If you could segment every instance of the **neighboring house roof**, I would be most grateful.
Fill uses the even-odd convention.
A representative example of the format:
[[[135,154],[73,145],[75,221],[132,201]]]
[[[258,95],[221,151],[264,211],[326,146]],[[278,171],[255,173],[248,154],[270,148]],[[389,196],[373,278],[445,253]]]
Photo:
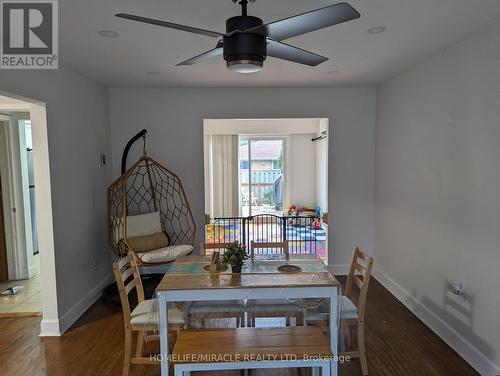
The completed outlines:
[[[277,160],[282,148],[283,140],[259,140],[255,141],[252,141],[251,150],[252,156],[252,160]],[[244,160],[248,159],[248,144],[243,144],[245,145],[240,145],[240,160]]]

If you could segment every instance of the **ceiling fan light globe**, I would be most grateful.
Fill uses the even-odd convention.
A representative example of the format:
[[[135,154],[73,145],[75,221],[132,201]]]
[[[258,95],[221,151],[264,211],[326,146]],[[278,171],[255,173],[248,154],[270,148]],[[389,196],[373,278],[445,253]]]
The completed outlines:
[[[246,74],[251,73],[255,73],[261,70],[262,70],[263,65],[263,61],[249,60],[233,60],[227,62],[227,68],[232,71],[239,73]]]

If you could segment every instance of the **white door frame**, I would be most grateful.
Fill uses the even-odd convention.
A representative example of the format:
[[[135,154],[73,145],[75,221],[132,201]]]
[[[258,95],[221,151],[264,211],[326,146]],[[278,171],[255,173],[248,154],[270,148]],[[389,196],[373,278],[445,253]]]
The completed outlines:
[[[40,273],[43,316],[41,323],[41,336],[57,336],[61,335],[59,324],[57,301],[54,237],[53,227],[50,170],[47,123],[45,103],[39,101],[0,91],[1,95],[17,100],[13,103],[0,104],[0,110],[7,111],[24,111],[29,112],[32,126],[33,151],[36,204],[37,217],[36,222],[39,236],[40,260]]]
[[[328,130],[329,118],[242,118],[225,118],[208,118],[203,120],[203,133],[205,137],[205,209],[211,208],[211,203],[207,191],[209,187],[209,178],[208,170],[209,166],[207,140],[207,136],[221,134],[227,134],[245,136],[258,135],[262,137],[270,136],[273,137],[289,137],[290,134],[310,134],[314,133],[319,134],[320,129],[325,126]],[[284,206],[289,205],[290,201],[290,195],[289,191],[290,185],[290,171],[285,171],[285,189]],[[288,150],[285,150],[286,166],[290,165],[291,146],[288,139],[287,146]]]
[[[206,136],[217,134],[260,135],[275,135],[308,134],[315,133],[319,136],[321,132],[326,130],[328,137],[325,141],[327,145],[325,169],[327,175],[323,183],[325,190],[321,204],[324,213],[328,213],[333,207],[332,203],[328,198],[328,192],[334,188],[331,182],[333,178],[328,169],[329,160],[333,154],[331,147],[332,143],[328,139],[330,136],[334,120],[323,117],[319,118],[243,118],[238,119],[232,118],[217,118],[203,119],[203,134]],[[327,238],[326,242],[328,250],[327,254],[329,262],[333,260],[332,253],[334,249],[328,246],[328,239],[329,235],[327,230]],[[288,157],[293,152],[289,141]],[[205,175],[205,193],[208,186],[207,181],[207,175]],[[285,182],[285,190],[290,186],[290,182]],[[206,194],[205,205],[210,205]],[[331,214],[328,222],[333,223],[333,217]],[[205,159],[208,154],[207,149],[205,146]],[[291,171],[285,175],[290,177]],[[286,165],[290,165],[289,160]],[[205,169],[205,173],[209,170]]]

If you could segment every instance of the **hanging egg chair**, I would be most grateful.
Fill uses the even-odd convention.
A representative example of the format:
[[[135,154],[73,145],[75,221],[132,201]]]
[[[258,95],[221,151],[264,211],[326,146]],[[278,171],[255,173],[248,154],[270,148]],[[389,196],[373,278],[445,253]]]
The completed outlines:
[[[126,256],[128,252],[133,252],[141,265],[152,265],[165,264],[173,261],[178,257],[191,253],[194,245],[196,229],[195,221],[182,184],[178,176],[147,155],[145,148],[145,135],[147,131],[143,130],[128,142],[122,160],[122,175],[108,187],[108,223],[109,241],[115,255],[120,258]],[[124,173],[128,151],[133,142],[142,137],[144,142],[143,156],[128,169]]]

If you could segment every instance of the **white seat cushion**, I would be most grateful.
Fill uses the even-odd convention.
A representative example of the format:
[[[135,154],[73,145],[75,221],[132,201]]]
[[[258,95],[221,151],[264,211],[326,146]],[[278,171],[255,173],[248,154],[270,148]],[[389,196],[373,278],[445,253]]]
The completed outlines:
[[[198,301],[193,303],[190,308],[189,313],[205,313],[228,312],[243,312],[245,309],[245,304],[243,300],[230,300],[226,301]]]
[[[275,311],[284,312],[290,312],[301,311],[302,309],[301,305],[297,301],[286,299],[251,299],[247,301],[247,312],[277,312]]]
[[[172,261],[181,256],[187,255],[192,252],[194,246],[188,245],[175,245],[173,246],[169,246],[146,252],[137,254],[141,261],[147,263],[163,263]]]
[[[132,311],[130,325],[138,327],[145,325],[152,326],[159,326],[158,301],[157,299],[150,299],[142,302]],[[184,313],[173,307],[169,306],[168,311],[168,323],[171,324],[181,325],[185,324]]]
[[[356,305],[348,298],[339,294],[337,301],[340,311],[340,319],[343,320],[358,319],[358,311]],[[306,317],[306,321],[315,321],[324,320],[328,319],[329,315],[329,303],[327,299],[318,309],[311,310],[307,312]]]

